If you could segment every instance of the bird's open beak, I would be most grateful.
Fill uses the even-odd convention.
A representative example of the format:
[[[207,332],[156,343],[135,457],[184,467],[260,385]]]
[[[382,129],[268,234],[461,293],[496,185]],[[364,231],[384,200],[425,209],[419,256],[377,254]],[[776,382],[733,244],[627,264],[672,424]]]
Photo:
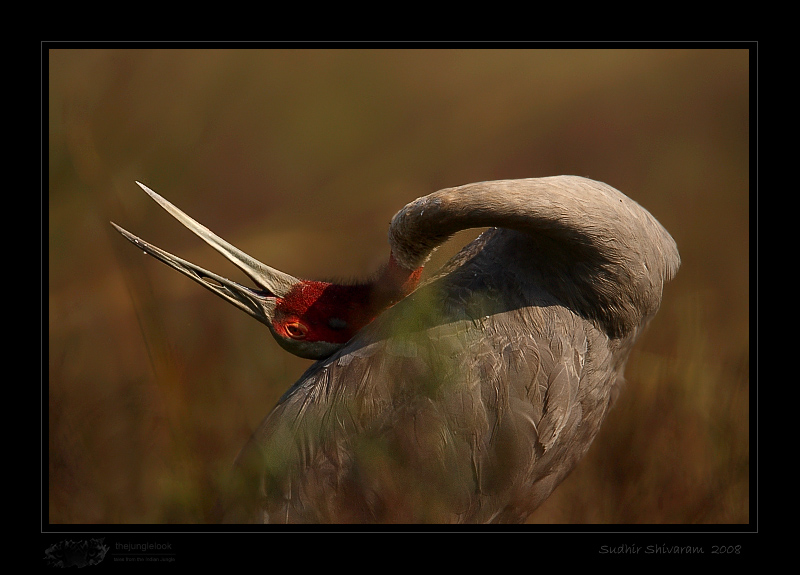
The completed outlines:
[[[252,289],[220,276],[173,255],[139,238],[112,222],[113,226],[127,239],[146,253],[156,258],[190,278],[260,321],[271,327],[276,297],[284,297],[300,280],[270,267],[253,258],[222,239],[143,184],[136,183],[175,218],[228,259],[254,281],[259,289]]]

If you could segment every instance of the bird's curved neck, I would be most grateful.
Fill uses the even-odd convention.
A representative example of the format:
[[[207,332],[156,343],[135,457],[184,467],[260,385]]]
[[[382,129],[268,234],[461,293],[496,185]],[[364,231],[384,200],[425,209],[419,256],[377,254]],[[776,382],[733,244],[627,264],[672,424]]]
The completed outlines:
[[[423,268],[422,264],[411,269],[401,266],[392,252],[387,264],[383,267],[375,281],[371,285],[371,307],[379,311],[399,301],[411,293],[419,283]]]
[[[531,257],[543,272],[567,281],[556,289],[562,299],[604,315],[602,321],[614,334],[626,332],[657,309],[663,283],[674,276],[681,262],[675,242],[662,226],[640,205],[607,184],[575,176],[554,177],[484,182],[444,189],[411,202],[393,217],[389,234],[392,251],[400,269],[415,269],[424,264],[434,249],[460,230],[477,227],[501,227],[524,232],[533,238]]]

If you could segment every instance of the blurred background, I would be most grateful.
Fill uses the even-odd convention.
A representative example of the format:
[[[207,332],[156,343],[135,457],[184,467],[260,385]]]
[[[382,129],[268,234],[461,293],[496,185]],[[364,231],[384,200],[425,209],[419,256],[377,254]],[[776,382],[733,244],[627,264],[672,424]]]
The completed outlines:
[[[373,272],[388,256],[387,229],[391,216],[409,201],[444,187],[485,180],[575,174],[607,182],[643,205],[673,234],[684,262],[676,280],[666,286],[662,308],[629,360],[626,388],[585,459],[532,517],[531,523],[747,523],[749,519],[749,52],[745,50],[502,50],[56,49],[49,51],[48,341],[49,523],[192,523],[206,521],[219,485],[249,434],[311,362],[287,354],[274,342],[265,327],[181,275],[135,249],[110,227],[111,220],[169,252],[245,284],[248,279],[149,199],[133,182],[145,183],[230,242],[264,262],[293,275],[315,279],[353,279]],[[434,257],[428,274],[476,234],[463,231]]]

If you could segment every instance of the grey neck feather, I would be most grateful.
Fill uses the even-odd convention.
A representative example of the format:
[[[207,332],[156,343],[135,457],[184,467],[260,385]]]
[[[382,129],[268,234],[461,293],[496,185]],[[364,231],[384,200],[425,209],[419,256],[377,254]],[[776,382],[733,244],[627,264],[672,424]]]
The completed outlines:
[[[391,222],[389,237],[392,253],[400,265],[408,269],[415,269],[424,264],[434,249],[456,232],[468,228],[492,226],[521,231],[540,241],[535,244],[542,249],[532,256],[543,271],[563,278],[559,296],[565,298],[583,313],[598,319],[613,337],[621,337],[643,324],[658,308],[664,283],[676,275],[681,260],[674,240],[655,218],[637,203],[615,189],[603,183],[576,176],[557,176],[544,178],[482,182],[441,190],[411,202],[396,214]]]

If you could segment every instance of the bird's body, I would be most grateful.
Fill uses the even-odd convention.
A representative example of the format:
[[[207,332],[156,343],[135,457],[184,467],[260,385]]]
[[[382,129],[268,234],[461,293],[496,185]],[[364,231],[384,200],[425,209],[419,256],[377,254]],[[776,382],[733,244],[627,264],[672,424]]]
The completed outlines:
[[[280,523],[317,522],[522,522],[551,493],[588,449],[617,394],[628,353],[641,330],[659,307],[663,284],[675,274],[680,262],[673,239],[646,210],[610,186],[579,177],[565,177],[487,182],[443,190],[414,201],[395,216],[390,229],[391,262],[401,273],[383,271],[376,285],[389,278],[404,289],[378,289],[356,298],[377,316],[323,354],[283,396],[239,455],[233,480],[224,501],[224,520]],[[429,253],[457,230],[495,225],[466,247],[429,280],[412,292]],[[230,300],[186,269],[165,261]],[[300,315],[299,324],[309,333],[317,333]],[[324,317],[341,318],[323,306]]]
[[[613,365],[608,336],[543,292],[530,305],[533,286],[518,283],[520,268],[499,266],[490,243],[514,244],[523,249],[527,239],[520,233],[494,229],[462,255],[471,259],[427,284],[383,314],[334,355],[313,365],[292,387],[261,426],[239,460],[267,464],[265,492],[278,494],[265,500],[264,521],[313,522],[349,521],[453,522],[522,521],[543,501],[590,445],[606,413],[622,367]]]

